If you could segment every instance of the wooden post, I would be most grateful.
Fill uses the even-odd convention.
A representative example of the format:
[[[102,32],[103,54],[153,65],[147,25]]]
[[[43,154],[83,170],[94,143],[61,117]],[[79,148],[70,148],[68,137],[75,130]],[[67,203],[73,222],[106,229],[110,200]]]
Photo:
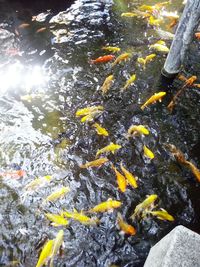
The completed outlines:
[[[192,40],[194,33],[195,29],[198,27],[200,19],[200,0],[188,0],[182,15],[172,43],[166,60],[164,66],[162,70],[162,74],[167,77],[170,78],[176,76],[179,72],[187,49]]]

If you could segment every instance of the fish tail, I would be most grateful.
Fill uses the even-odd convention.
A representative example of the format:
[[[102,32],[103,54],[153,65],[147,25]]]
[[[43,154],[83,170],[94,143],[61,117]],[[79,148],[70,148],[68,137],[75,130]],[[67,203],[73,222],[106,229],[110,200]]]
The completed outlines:
[[[95,60],[89,60],[88,63],[90,64],[94,64],[95,62]]]
[[[145,107],[145,105],[142,105],[141,108],[143,111]]]
[[[53,263],[54,258],[52,257],[50,262],[49,267],[53,267],[54,266]]]

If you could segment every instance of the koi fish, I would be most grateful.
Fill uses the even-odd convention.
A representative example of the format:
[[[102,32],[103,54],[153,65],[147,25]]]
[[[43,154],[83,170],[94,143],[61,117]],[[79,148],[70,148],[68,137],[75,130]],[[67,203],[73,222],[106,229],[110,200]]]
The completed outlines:
[[[192,86],[195,81],[197,80],[197,76],[192,76],[188,79],[186,79],[184,84],[179,91],[175,94],[173,98],[170,102],[167,107],[170,112],[172,112],[174,107],[176,103],[177,98],[179,97],[186,88],[187,87],[188,87]]]
[[[163,52],[168,53],[169,52],[169,48],[167,47],[165,42],[161,40],[157,42],[154,44],[149,46],[151,47],[148,48],[153,49],[154,49],[160,52]]]
[[[121,169],[125,176],[125,177],[130,185],[134,188],[137,188],[138,187],[137,182],[137,178],[132,175],[134,174],[132,174],[127,170],[123,167],[122,162],[120,164]]]
[[[125,90],[135,81],[136,77],[136,76],[134,73],[126,82],[124,88],[123,86],[123,90]]]
[[[24,170],[12,170],[14,171],[9,171],[0,173],[0,176],[5,177],[7,177],[15,179],[19,179],[27,174],[26,173]]]
[[[46,31],[48,29],[45,27],[41,27],[43,28],[39,28],[36,32],[36,33],[40,33]]]
[[[105,94],[108,92],[113,83],[114,77],[113,75],[109,75],[105,80],[102,86],[101,87],[102,93]]]
[[[125,61],[129,59],[130,59],[131,55],[131,53],[124,53],[120,55],[115,59],[115,60],[112,65],[113,68],[116,64],[118,64],[123,61]]]
[[[99,124],[98,123],[94,123],[92,126],[93,128],[94,126],[96,130],[98,135],[109,136],[109,135],[108,131]]]
[[[146,146],[145,145],[143,146],[144,154],[145,156],[151,159],[153,159],[155,156],[153,152]]]
[[[53,240],[49,240],[44,246],[41,253],[40,252],[40,256],[36,265],[36,267],[41,267],[45,264],[46,264],[48,260],[51,256],[52,254],[52,250],[54,242]]]
[[[89,61],[90,64],[105,63],[106,63],[113,60],[114,58],[115,60],[115,56],[113,55],[104,55],[106,56],[101,56],[96,59],[92,60]]]
[[[65,196],[70,190],[69,187],[62,187],[62,188],[54,192],[47,197],[44,202],[55,201],[60,198]]]
[[[155,26],[159,26],[160,24],[160,22],[161,24],[163,20],[161,19],[157,19],[153,17],[155,16],[150,16],[148,19],[149,26],[150,25]]]
[[[160,37],[161,38],[165,40],[173,40],[173,39],[175,35],[170,32],[162,30],[159,28],[157,29],[156,30],[156,31]]]
[[[80,165],[80,168],[84,168],[95,167],[103,166],[102,165],[109,161],[108,158],[99,158],[99,159],[92,161],[85,163],[87,164]]]
[[[66,225],[64,226],[68,225],[68,222],[63,216],[55,214],[47,213],[44,215],[51,221],[53,222],[50,224],[54,226],[57,227],[55,226]]]
[[[200,39],[200,32],[196,32],[195,35],[196,38],[199,39]]]
[[[121,51],[121,48],[112,46],[106,46],[102,47],[102,49],[103,50],[115,53]]]
[[[151,194],[153,195],[148,196],[144,201],[137,205],[135,209],[133,214],[132,214],[130,218],[133,220],[137,217],[140,217],[138,216],[142,215],[142,218],[145,213],[146,215],[146,211],[150,209],[154,206],[154,202],[157,200],[158,196],[155,194]]]
[[[148,212],[152,215],[157,217],[158,219],[163,220],[174,221],[174,217],[168,213],[165,209],[160,209],[162,210],[152,211]]]
[[[71,218],[80,222],[86,225],[95,225],[100,222],[99,221],[97,218],[91,218],[87,216],[82,212],[78,213],[76,210],[73,212],[65,211],[62,213],[65,217],[70,218]]]
[[[185,162],[185,163],[187,167],[189,167],[192,172],[200,183],[200,170],[192,163],[188,161]]]
[[[46,182],[50,182],[52,178],[52,176],[48,175],[40,178],[37,178],[35,179],[25,186],[25,189],[28,190],[33,190],[37,188],[38,187],[39,187],[43,186]]]
[[[88,211],[91,212],[103,212],[117,208],[119,208],[120,207],[122,203],[120,201],[112,200],[108,200],[106,201],[101,203],[97,205]]]
[[[183,153],[173,145],[171,144],[165,144],[165,145],[173,155],[179,163],[183,164],[190,169],[199,182],[200,182],[200,171],[194,164],[189,161],[187,161]]]
[[[58,252],[63,242],[64,238],[64,231],[62,230],[60,230],[57,235],[55,239],[54,239],[51,258],[50,265],[50,267],[53,267],[53,264],[54,258]]]
[[[151,54],[149,55],[144,58],[138,58],[137,61],[138,63],[142,64],[144,69],[146,68],[146,64],[152,61],[156,56],[156,54]]]
[[[77,110],[75,116],[76,114],[76,117],[88,115],[89,114],[96,111],[103,111],[104,109],[104,107],[102,106],[90,106],[92,107],[88,107],[80,109]]]
[[[147,12],[144,12],[140,10],[134,9],[133,11],[135,12],[126,12],[121,14],[121,17],[134,17],[143,18],[147,18],[151,16],[152,15]]]
[[[145,126],[141,125],[131,125],[128,130],[128,134],[129,136],[133,136],[138,134],[145,135],[149,135],[149,131]]]
[[[87,115],[82,117],[81,120],[82,124],[84,122],[89,122],[93,121],[95,117],[100,116],[98,115],[102,114],[102,111],[95,111]]]
[[[115,172],[118,185],[118,186],[122,193],[123,191],[123,194],[126,190],[127,183],[126,182],[126,178],[115,168],[113,164],[112,163],[112,168],[114,171]]]
[[[136,13],[132,12],[125,12],[121,14],[121,17],[133,17],[138,16]]]
[[[23,29],[29,27],[31,25],[27,23],[23,23],[22,25],[21,23],[18,27],[19,29]]]
[[[160,92],[156,93],[147,100],[141,107],[142,110],[144,110],[144,108],[151,104],[156,102],[157,101],[161,101],[162,99],[166,94],[166,92]]]
[[[111,142],[111,143],[103,148],[98,150],[96,154],[96,157],[100,155],[101,154],[110,152],[114,154],[116,150],[120,149],[122,146],[117,144],[115,144]]]
[[[136,230],[133,226],[126,223],[123,219],[121,214],[119,212],[117,215],[117,222],[121,230],[126,234],[130,235],[134,235],[136,234]]]

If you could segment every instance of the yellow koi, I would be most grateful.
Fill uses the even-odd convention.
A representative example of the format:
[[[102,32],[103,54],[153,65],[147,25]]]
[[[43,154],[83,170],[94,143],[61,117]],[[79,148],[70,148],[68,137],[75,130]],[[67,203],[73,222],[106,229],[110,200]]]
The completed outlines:
[[[174,217],[167,212],[166,210],[162,209],[161,210],[153,211],[148,212],[152,215],[157,217],[158,219],[163,220],[174,221]]]
[[[138,134],[149,135],[149,131],[145,126],[141,125],[131,125],[128,130],[128,134],[129,136],[133,136]]]
[[[101,203],[97,205],[88,211],[91,212],[103,212],[114,209],[114,208],[118,208],[123,204],[119,201],[113,200],[108,200],[106,201]]]
[[[46,182],[50,182],[52,178],[52,176],[48,175],[40,178],[37,178],[32,181],[25,186],[25,189],[28,190],[34,190],[38,187],[40,187],[44,185],[45,185]]]
[[[53,226],[68,225],[68,222],[63,216],[55,214],[47,213],[44,215],[51,221],[53,222],[51,223]]]
[[[156,56],[156,54],[151,54],[149,55],[144,58],[139,58],[137,59],[138,63],[142,64],[144,69],[145,69],[147,63],[151,62]]]
[[[166,92],[160,92],[156,93],[147,100],[141,107],[142,110],[144,110],[144,108],[151,104],[156,102],[157,101],[161,101],[162,99],[166,94]]]
[[[63,242],[64,238],[64,231],[62,230],[60,230],[57,235],[55,239],[54,239],[51,258],[50,265],[50,267],[53,267],[53,264],[54,258],[58,252]]]
[[[105,80],[102,86],[101,87],[102,93],[105,94],[108,92],[113,83],[114,77],[113,75],[109,75]]]
[[[116,175],[116,177],[119,189],[122,191],[120,192],[125,192],[126,190],[127,183],[126,182],[126,178],[113,166],[115,165],[112,165],[112,169],[113,169]]]
[[[86,115],[81,118],[81,122],[87,122],[94,121],[92,120],[103,112],[104,111],[95,111],[93,112],[89,113],[91,114]]]
[[[155,156],[153,152],[146,146],[145,145],[143,146],[144,154],[145,156],[151,159],[153,159]]]
[[[118,47],[110,46],[105,46],[101,48],[103,49],[101,50],[103,50],[115,53],[120,51],[122,50]]]
[[[155,194],[151,194],[153,195],[148,196],[144,201],[137,205],[135,209],[133,215],[130,217],[133,221],[137,216],[138,218],[141,214],[143,216],[147,210],[152,208],[154,204],[154,203],[157,199],[159,197]]]
[[[125,90],[135,81],[136,77],[136,76],[134,73],[126,82],[124,88],[123,86],[123,90]]]
[[[91,218],[87,216],[82,212],[79,213],[75,210],[74,212],[64,211],[63,214],[65,217],[70,218],[71,218],[80,222],[86,225],[95,225],[100,222],[99,221],[97,218]]]
[[[163,20],[161,19],[157,19],[152,16],[151,15],[148,19],[149,26],[150,25],[155,26],[159,26],[160,24],[160,22],[161,24]]]
[[[136,234],[136,230],[133,226],[126,223],[123,219],[121,214],[119,212],[117,215],[117,222],[121,230],[126,234],[130,235],[134,235]]]
[[[111,143],[103,148],[98,150],[96,154],[96,157],[100,155],[101,154],[110,152],[114,154],[116,150],[120,149],[122,146],[117,144],[115,144],[111,142]]]
[[[95,167],[103,166],[102,165],[109,161],[108,158],[99,158],[99,159],[92,161],[85,163],[87,164],[80,165],[80,168],[84,168]]]
[[[48,260],[51,256],[52,254],[52,250],[54,241],[53,240],[49,240],[44,246],[40,254],[40,256],[36,265],[36,267],[41,267],[45,264],[46,264]]]
[[[161,41],[156,42],[155,44],[149,46],[151,47],[148,48],[153,49],[154,49],[160,52],[163,52],[168,53],[169,52],[169,48],[167,47],[165,42],[161,40]]]
[[[95,127],[96,130],[98,135],[109,136],[109,135],[108,131],[99,124],[97,123],[95,123],[91,126]]]
[[[45,200],[45,202],[51,201],[55,201],[60,198],[64,196],[70,191],[69,187],[63,187],[57,191],[54,192],[48,196]]]
[[[104,109],[104,107],[102,106],[90,106],[92,107],[81,108],[83,109],[78,109],[76,112],[76,117],[83,116],[85,116],[93,112],[98,111],[103,111]]]
[[[120,63],[120,62],[128,60],[131,56],[131,53],[124,53],[120,55],[115,59],[115,60],[112,65],[112,66],[116,66],[115,65]]]
[[[137,182],[137,178],[133,176],[130,172],[123,167],[122,162],[120,164],[121,169],[125,176],[125,177],[130,185],[134,188],[137,188],[138,187]]]

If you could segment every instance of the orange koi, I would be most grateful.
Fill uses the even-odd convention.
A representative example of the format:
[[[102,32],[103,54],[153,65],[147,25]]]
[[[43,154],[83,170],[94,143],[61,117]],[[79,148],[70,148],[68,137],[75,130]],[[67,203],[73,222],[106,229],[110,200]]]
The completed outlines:
[[[195,37],[198,39],[200,39],[200,32],[196,32],[198,33],[195,33]]]
[[[126,223],[123,219],[121,214],[119,212],[117,215],[117,222],[121,230],[126,234],[130,235],[134,235],[136,234],[136,230],[133,226]]]
[[[101,56],[93,60],[90,60],[89,63],[91,64],[102,63],[106,63],[113,60],[115,57],[114,55],[104,55],[106,56]]]
[[[170,112],[172,112],[177,100],[177,99],[182,93],[186,88],[187,87],[188,87],[192,86],[195,81],[197,80],[197,76],[191,76],[190,78],[186,79],[184,84],[181,88],[174,96],[170,102],[167,107]]]
[[[23,170],[13,170],[15,171],[11,171],[0,173],[0,176],[4,177],[15,178],[13,179],[18,179],[26,175],[26,172]]]

